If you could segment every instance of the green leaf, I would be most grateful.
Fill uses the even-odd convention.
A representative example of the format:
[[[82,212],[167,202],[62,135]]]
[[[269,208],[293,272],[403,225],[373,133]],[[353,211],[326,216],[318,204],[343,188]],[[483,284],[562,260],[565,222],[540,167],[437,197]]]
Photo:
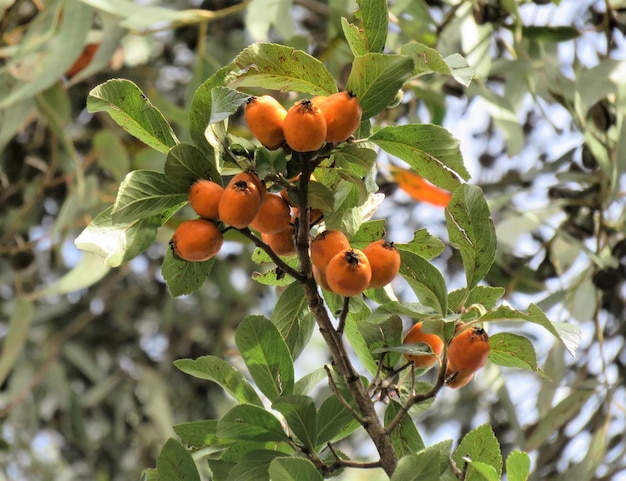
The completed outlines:
[[[543,42],[553,42],[557,43],[571,40],[580,37],[582,33],[576,27],[561,25],[563,26],[539,26],[531,25],[529,26],[522,26],[522,36],[525,38],[531,38]]]
[[[203,284],[210,274],[215,263],[215,258],[200,262],[190,262],[177,259],[173,254],[172,249],[167,249],[162,266],[162,273],[163,277],[166,282],[171,295],[175,297],[190,294],[198,290]]]
[[[270,34],[270,29],[274,28],[280,37],[287,39],[292,39],[295,34],[295,27],[294,22],[284,20],[290,17],[293,4],[292,0],[251,0],[247,6],[245,18],[245,26],[247,31],[254,41],[259,41],[266,40]],[[272,31],[271,36],[276,33]]]
[[[313,463],[307,459],[303,458],[285,458],[277,458],[272,461],[269,467],[269,475],[272,481],[322,481],[323,477],[318,471]]]
[[[211,107],[211,115],[208,123],[215,123],[223,121],[236,112],[250,97],[249,95],[224,87],[214,87],[211,91],[212,100]]]
[[[514,309],[507,306],[501,306],[489,312],[479,319],[490,322],[509,320],[525,320],[542,326],[560,341],[561,341],[570,354],[574,357],[581,339],[581,329],[576,325],[563,322],[550,321],[542,310],[536,304],[530,304],[528,314]]]
[[[296,395],[282,397],[272,403],[272,408],[283,415],[290,429],[309,452],[314,452],[318,444],[317,423],[317,411],[313,399],[307,396]]]
[[[140,481],[161,481],[159,477],[158,472],[155,467],[151,469],[146,469],[142,470],[140,478]]]
[[[470,67],[466,59],[458,53],[456,53],[443,58],[450,70],[450,73],[456,81],[465,86],[469,86],[472,80],[475,76],[475,73],[472,67]]]
[[[362,119],[368,119],[382,111],[390,105],[399,90],[412,73],[413,67],[412,59],[406,56],[374,53],[357,56],[354,60],[346,86],[346,90],[356,95],[362,108]]]
[[[421,450],[425,447],[422,439],[413,420],[409,414],[405,414],[400,422],[391,434],[391,442],[398,457],[401,457],[413,454]],[[385,411],[385,426],[400,412],[401,407],[400,403],[391,400]]]
[[[500,477],[494,468],[494,467],[482,462],[474,461],[470,459],[466,461],[473,470],[474,470],[481,475],[477,477],[474,475],[474,479],[480,479],[488,481],[500,481]]]
[[[160,152],[167,153],[178,141],[171,127],[160,112],[146,97],[136,84],[128,80],[122,79],[112,79],[92,89],[87,99],[87,108],[90,113],[104,111],[108,113],[116,123],[133,136]]]
[[[39,298],[49,296],[60,295],[86,288],[95,284],[105,277],[110,270],[110,266],[103,263],[102,257],[86,251],[81,257],[77,264],[68,272],[59,279],[41,290],[36,292],[36,297]]]
[[[176,186],[169,182],[164,173],[148,170],[136,170],[128,174],[120,186],[112,213],[114,223],[132,222],[138,219],[142,219],[160,215],[165,211],[176,211],[188,202],[188,189],[183,194]]]
[[[377,364],[363,336],[358,328],[358,324],[363,320],[367,318],[371,312],[369,308],[364,304],[360,311],[354,312],[352,311],[348,313],[344,333],[348,342],[361,362],[370,374],[374,375],[377,370]]]
[[[384,127],[371,136],[369,140],[373,142],[386,152],[401,159],[412,167],[421,177],[446,190],[453,191],[465,180],[469,180],[469,174],[465,168],[458,140],[453,137],[446,129],[432,124],[407,124],[405,125]]]
[[[445,247],[443,242],[438,238],[432,235],[425,229],[420,229],[414,233],[414,237],[410,242],[402,244],[394,243],[397,249],[411,252],[422,257],[427,260],[430,260],[440,255],[443,251]]]
[[[227,362],[215,356],[203,356],[194,360],[190,359],[181,359],[174,361],[174,365],[180,370],[185,373],[200,379],[208,380],[218,384],[228,393],[239,402],[262,406],[263,404],[254,388],[244,377],[240,372]]]
[[[458,468],[462,470],[465,462],[463,458],[468,457],[473,461],[480,462],[492,467],[496,472],[499,478],[502,472],[502,457],[499,444],[490,425],[484,424],[466,434],[453,454],[453,458]],[[467,471],[466,481],[483,481],[483,477],[474,467],[470,465]]]
[[[527,481],[529,476],[531,462],[529,455],[525,452],[518,450],[513,450],[506,459],[506,472],[508,481]]]
[[[527,338],[520,335],[509,333],[497,333],[490,336],[490,349],[489,359],[493,362],[502,366],[515,367],[534,371],[538,370],[536,354],[532,342]]]
[[[12,312],[9,319],[7,331],[4,336],[4,340],[0,356],[0,385],[2,385],[13,368],[23,350],[27,340],[29,331],[29,327],[34,314],[34,308],[33,303],[17,295],[12,304]]]
[[[220,154],[215,152],[213,147],[208,141],[205,132],[210,123],[213,110],[212,105],[213,101],[212,88],[223,86],[233,77],[233,71],[234,66],[231,64],[223,67],[216,72],[199,86],[194,93],[191,104],[190,111],[190,134],[196,146],[206,153],[209,158]]]
[[[344,144],[338,151],[334,152],[332,159],[335,163],[336,166],[350,171],[360,177],[364,177],[368,175],[376,162],[377,154],[375,150],[354,144]]]
[[[216,433],[218,421],[216,420],[201,420],[175,425],[173,428],[176,433],[180,438],[182,444],[196,448],[201,448],[219,443]]]
[[[467,287],[472,288],[482,280],[489,271],[495,259],[496,249],[496,237],[495,230],[488,206],[481,189],[475,186],[465,184],[454,192],[445,212],[450,241],[453,246],[460,251],[466,275]]]
[[[350,239],[351,244],[358,248],[361,246],[361,248],[384,237],[385,231],[385,219],[378,219],[367,221],[361,224],[358,231]]]
[[[361,21],[366,44],[367,52],[382,53],[385,47],[388,30],[389,16],[388,8],[386,0],[357,0],[357,4],[359,8],[354,16]]]
[[[438,51],[421,43],[415,42],[411,42],[401,48],[400,53],[409,56],[413,59],[415,68],[413,74],[416,76],[432,73],[437,73],[447,75],[451,75],[460,83],[465,86],[469,86],[474,75],[473,69],[468,65],[466,60],[460,54],[454,54],[444,59]]]
[[[439,468],[439,449],[428,448],[422,451],[402,457],[399,461],[396,469],[390,479],[390,481],[439,481],[440,477]]]
[[[359,428],[360,424],[339,400],[336,396],[331,395],[323,401],[318,411],[317,420],[317,442],[320,447],[329,442],[335,442],[345,438],[355,430]]]
[[[420,256],[407,251],[400,251],[401,257],[401,262],[400,273],[407,281],[419,299],[421,304],[431,307],[443,316],[447,316],[447,291],[444,279],[440,272],[431,264]]]
[[[309,394],[319,385],[322,380],[327,379],[327,373],[323,367],[320,367],[300,378],[294,385],[293,395],[305,395]]]
[[[501,287],[485,286],[475,286],[467,295],[467,289],[461,289],[450,292],[448,302],[454,312],[458,312],[461,308],[475,304],[481,305],[487,309],[493,309],[505,293],[505,289]]]
[[[177,481],[200,481],[200,477],[194,461],[190,453],[177,441],[173,439],[169,439],[163,447],[157,459],[156,466],[160,480]]]
[[[334,210],[334,193],[321,183],[314,181],[310,181],[308,188],[308,195],[309,203],[312,208],[317,208],[326,211],[330,211]]]
[[[170,215],[162,215],[125,222],[114,223],[112,219],[112,206],[110,206],[93,219],[89,224],[74,241],[77,248],[85,251],[92,252],[104,258],[104,263],[110,267],[118,267],[123,263],[135,257],[147,249],[155,241],[157,234],[157,229],[168,219]]]
[[[356,25],[350,22],[343,16],[341,20],[342,31],[353,55],[356,56],[368,54],[367,40],[365,36],[365,32]]]
[[[526,433],[526,438],[523,445],[524,450],[528,451],[537,449],[545,443],[550,436],[556,431],[578,415],[586,402],[595,392],[591,389],[572,392],[554,407],[548,411],[547,415],[529,428]]]
[[[226,481],[270,481],[269,468],[274,459],[287,457],[287,455],[279,451],[267,450],[255,450],[247,453],[239,459],[235,466],[231,469]]]
[[[209,179],[221,185],[222,183],[222,177],[218,171],[213,158],[209,158],[198,148],[190,144],[180,143],[175,146],[168,152],[166,161],[164,167],[164,174],[170,184],[182,193],[187,193],[192,183],[199,179]]]
[[[315,324],[315,320],[308,310],[308,306],[304,290],[302,284],[293,281],[281,294],[272,313],[271,320],[276,326],[281,334],[289,349],[293,360],[297,359],[311,337]]]
[[[252,377],[261,391],[272,401],[283,395],[290,395],[293,390],[294,378],[293,361],[287,346],[276,326],[269,320],[262,316],[249,316],[242,321],[235,334],[235,341],[238,349],[242,355]]]
[[[357,326],[367,345],[372,353],[377,353],[376,349],[400,344],[402,340],[402,321],[400,317],[395,315],[391,315],[386,318],[378,318],[373,320],[369,317],[359,322]],[[390,355],[386,360],[386,364],[392,366],[396,364],[401,356],[398,355]]]
[[[329,95],[338,91],[334,78],[321,62],[304,51],[281,45],[269,43],[256,43],[246,48],[232,61],[241,71],[235,80],[230,83],[230,87],[252,87],[283,91],[294,91],[308,93],[312,95]]]
[[[217,435],[219,438],[226,439],[261,442],[275,442],[288,441],[289,439],[282,426],[281,422],[271,413],[264,408],[250,404],[240,404],[231,409],[218,421],[217,430]]]

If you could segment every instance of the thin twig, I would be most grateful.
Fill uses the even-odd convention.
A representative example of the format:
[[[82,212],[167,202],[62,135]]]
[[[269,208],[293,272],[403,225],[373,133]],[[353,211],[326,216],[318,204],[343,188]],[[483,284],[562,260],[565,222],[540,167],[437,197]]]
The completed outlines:
[[[336,459],[335,463],[332,463],[338,467],[349,467],[354,468],[365,469],[380,468],[381,466],[380,460],[373,462],[359,462],[342,459],[339,455],[335,450],[330,441],[327,446],[333,455]]]
[[[365,422],[364,418],[352,407],[339,391],[337,386],[332,376],[332,373],[329,367],[325,364],[324,368],[327,374],[329,381],[329,385],[333,393],[344,407],[348,410],[357,421],[362,424]]]

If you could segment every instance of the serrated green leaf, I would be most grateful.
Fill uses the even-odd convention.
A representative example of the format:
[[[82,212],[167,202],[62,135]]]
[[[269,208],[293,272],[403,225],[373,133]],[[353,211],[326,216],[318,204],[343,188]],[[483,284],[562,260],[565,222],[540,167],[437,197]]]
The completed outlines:
[[[317,438],[318,446],[322,446],[329,442],[335,442],[345,438],[352,432],[360,427],[360,424],[339,400],[333,394],[323,401],[318,411],[317,424],[317,430],[318,434]]]
[[[466,434],[453,454],[453,458],[458,468],[462,470],[465,463],[463,458],[468,457],[473,461],[484,463],[489,466],[493,467],[499,477],[502,472],[502,457],[499,443],[490,425],[484,424]],[[466,481],[483,481],[483,476],[470,465],[467,470]]]
[[[494,468],[494,467],[482,462],[476,461],[472,461],[471,459],[466,461],[473,470],[481,476],[478,477],[474,476],[475,479],[481,479],[485,481],[500,481],[500,477]]]
[[[314,181],[310,181],[308,188],[308,199],[311,207],[320,209],[324,211],[330,211],[334,210],[335,201],[334,200],[334,193],[321,183]]]
[[[447,292],[445,282],[440,272],[431,264],[423,258],[411,252],[405,251],[400,251],[401,261],[400,273],[407,281],[419,299],[421,304],[435,309],[441,316],[447,316]]]
[[[164,215],[134,220],[129,222],[113,223],[112,216],[112,205],[98,215],[81,233],[74,241],[77,248],[85,251],[92,252],[102,257],[106,265],[110,267],[117,267],[123,263],[135,257],[147,249],[155,241],[157,234],[157,230],[170,216]]]
[[[315,323],[315,319],[308,311],[308,306],[302,284],[293,281],[281,294],[272,313],[271,320],[276,326],[288,346],[293,359],[297,359],[311,337]]]
[[[313,399],[308,396],[298,395],[292,395],[290,396],[283,396],[272,403],[272,408],[283,415],[290,429],[300,441],[310,452],[314,452],[318,444],[317,440],[318,436],[317,429],[317,411]]]
[[[359,8],[354,16],[361,21],[366,43],[367,52],[382,53],[385,47],[388,30],[389,18],[388,6],[386,0],[369,0],[365,2],[364,0],[357,0],[357,4]]]
[[[156,150],[165,153],[178,142],[172,129],[159,110],[150,102],[137,85],[127,79],[112,79],[91,90],[87,99],[87,108],[90,113],[105,111],[111,116],[116,123],[129,133]]]
[[[411,166],[419,175],[437,186],[453,192],[462,182],[470,177],[464,165],[459,143],[446,129],[432,124],[407,124],[405,125],[384,127],[371,136],[369,140],[373,142],[386,152],[402,160]]]
[[[485,286],[475,286],[467,295],[467,289],[461,289],[453,291],[449,293],[449,304],[453,312],[460,312],[461,308],[475,304],[481,305],[487,309],[493,309],[505,293],[505,289],[501,287]]]
[[[489,271],[495,259],[496,251],[496,237],[495,230],[488,206],[481,189],[478,187],[465,184],[454,192],[445,212],[450,241],[453,246],[460,251],[466,275],[467,287],[472,288],[482,280]]]
[[[229,473],[226,481],[270,481],[269,468],[274,459],[287,457],[287,455],[279,451],[267,450],[254,450],[243,455]]]
[[[410,415],[405,414],[400,422],[391,434],[391,442],[398,457],[401,457],[413,454],[421,450],[425,447],[422,439],[413,420]],[[391,401],[385,410],[384,420],[386,426],[400,412],[401,406],[397,401]]]
[[[413,62],[411,58],[406,56],[374,53],[358,56],[354,59],[345,90],[352,92],[358,99],[362,108],[362,119],[368,119],[382,111],[392,102],[398,91],[411,74],[413,69]]]
[[[304,458],[288,458],[277,458],[272,461],[269,467],[269,475],[272,481],[321,481],[324,479],[312,462]]]
[[[436,50],[418,42],[411,42],[402,46],[400,52],[403,55],[409,56],[413,59],[414,65],[413,75],[418,76],[430,73],[438,73],[448,75],[451,73],[450,67],[444,60],[440,53]]]
[[[217,430],[217,436],[222,439],[262,442],[275,442],[288,441],[289,439],[282,426],[281,422],[271,413],[264,408],[250,404],[240,404],[232,408],[218,421]]]
[[[123,223],[156,216],[166,211],[179,209],[188,202],[188,191],[182,194],[178,188],[168,181],[164,173],[148,170],[136,170],[128,174],[120,186],[112,213],[112,218],[115,223]]]
[[[175,258],[171,249],[167,249],[162,266],[162,273],[163,277],[166,282],[171,295],[175,297],[191,294],[199,289],[207,279],[211,272],[215,262],[215,258],[200,262],[189,262]]]
[[[175,146],[168,152],[164,168],[164,173],[167,180],[173,186],[182,193],[188,192],[190,187],[193,182],[199,179],[209,179],[221,185],[222,185],[222,178],[215,165],[213,157],[208,157],[198,148],[190,144],[180,143]]]
[[[529,476],[531,462],[529,455],[525,452],[518,450],[513,450],[506,459],[506,467],[507,479],[510,481],[527,481]]]
[[[538,369],[535,349],[531,341],[527,338],[523,336],[515,334],[502,332],[491,335],[489,340],[491,348],[489,358],[494,363],[502,366],[515,367],[535,371]]]
[[[200,477],[194,461],[190,453],[177,441],[173,439],[169,439],[163,447],[157,459],[156,466],[160,480],[177,481],[200,481]]]
[[[428,448],[417,453],[408,455],[400,458],[396,469],[390,479],[390,481],[439,481],[440,477],[439,470],[439,450]]]
[[[330,73],[320,61],[303,51],[281,45],[269,43],[256,43],[246,48],[232,61],[241,71],[230,84],[231,87],[250,87],[263,88],[282,91],[294,91],[308,93],[312,95],[328,95],[337,92],[336,82]]]
[[[343,16],[341,20],[342,31],[353,55],[356,56],[368,54],[367,41],[364,32],[356,25],[350,22]]]
[[[287,346],[276,326],[268,319],[262,316],[249,316],[242,321],[235,334],[235,341],[238,349],[242,355],[252,377],[260,390],[272,401],[284,395],[290,395],[293,390],[294,378],[293,361]]]
[[[379,318],[372,321],[372,316],[360,321],[357,326],[367,345],[372,353],[376,353],[378,348],[398,345],[402,339],[402,321],[400,316],[392,315],[386,318]],[[386,360],[387,365],[394,365],[399,361],[400,355],[390,355]]]
[[[209,121],[211,124],[223,121],[238,110],[250,96],[229,88],[223,87],[214,87],[211,91],[212,102],[211,105],[211,115]]]
[[[244,403],[262,406],[263,404],[254,388],[243,376],[240,372],[227,362],[215,356],[203,356],[194,360],[190,359],[181,359],[174,361],[174,365],[183,372],[197,378],[212,381],[218,384],[228,393],[241,403]]]
[[[358,231],[350,239],[350,244],[358,248],[365,246],[384,237],[385,233],[385,219],[377,219],[363,222],[360,226]]]
[[[445,247],[443,242],[438,238],[432,235],[425,229],[420,229],[414,233],[414,237],[410,242],[402,244],[394,243],[397,249],[411,252],[422,257],[427,260],[430,260],[440,255],[443,251]]]
[[[352,144],[346,144],[333,154],[332,159],[337,167],[350,171],[360,177],[364,177],[369,174],[377,159],[377,152],[371,149]]]
[[[33,303],[18,295],[13,301],[12,305],[12,309],[0,354],[0,385],[4,383],[19,357],[26,343],[28,337],[29,329],[34,313],[34,308]]]

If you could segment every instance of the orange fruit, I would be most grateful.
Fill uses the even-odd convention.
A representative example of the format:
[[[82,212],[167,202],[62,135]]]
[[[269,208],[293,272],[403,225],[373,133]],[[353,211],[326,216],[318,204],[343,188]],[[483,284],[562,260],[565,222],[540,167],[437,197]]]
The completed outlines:
[[[423,322],[421,321],[412,326],[403,340],[403,344],[414,344],[422,342],[429,345],[434,355],[418,355],[404,354],[404,357],[416,367],[420,368],[433,366],[437,361],[437,357],[441,356],[444,347],[444,343],[441,337],[433,333],[427,333],[422,331]]]
[[[247,227],[255,217],[261,205],[261,195],[256,184],[249,178],[254,174],[247,172],[243,172],[233,177],[225,189],[220,199],[218,206],[218,214],[220,219],[225,223],[237,229],[241,229]]]
[[[451,376],[452,377],[447,378],[445,382],[448,387],[456,389],[463,387],[469,383],[472,379],[475,373],[464,373],[458,372]]]
[[[261,233],[262,240],[279,256],[291,256],[296,254],[295,237],[295,227],[290,223],[287,228],[282,231],[272,234]]]
[[[362,250],[368,258],[372,269],[372,277],[369,288],[382,287],[390,283],[399,272],[401,260],[399,252],[392,243],[381,239],[370,244]]]
[[[311,241],[310,248],[311,261],[322,273],[326,272],[327,266],[330,261],[335,255],[341,251],[349,248],[349,242],[346,236],[341,231],[332,229],[321,232]]]
[[[287,145],[293,150],[297,152],[304,152],[315,151],[321,148],[324,144],[327,132],[326,121],[324,115],[318,106],[310,101],[305,99],[296,103],[288,110],[283,123],[283,131]]]
[[[457,333],[448,346],[448,350],[447,354],[448,358],[447,375],[451,378],[455,373],[459,373],[463,375],[472,374],[484,366],[488,358],[490,351],[489,337],[487,333],[483,328],[474,326],[464,330],[464,323],[459,323],[457,327]]]
[[[368,287],[372,274],[368,259],[362,251],[357,249],[347,248],[336,254],[329,262],[325,272],[328,285],[332,291],[345,297],[355,296],[360,294]]]
[[[326,142],[340,142],[348,139],[359,127],[362,115],[362,110],[359,102],[355,95],[350,92],[344,91],[329,95],[319,106],[323,113],[327,124]]]
[[[199,262],[208,260],[218,253],[223,243],[223,237],[222,233],[215,223],[209,220],[201,219],[195,219],[182,222],[176,229],[170,241],[170,245],[175,256],[180,259],[191,262]]]
[[[244,118],[251,132],[261,143],[264,146],[270,150],[274,150],[279,148],[284,140],[283,127],[283,122],[287,112],[285,108],[274,98],[268,95],[258,97],[250,97],[247,101],[244,108]]]
[[[327,279],[325,274],[323,273],[313,264],[312,267],[312,272],[315,279],[318,284],[323,289],[332,292],[332,290],[328,284]]]
[[[286,229],[289,225],[291,221],[290,206],[285,202],[281,196],[273,194],[267,194],[262,202],[256,215],[250,224],[250,227],[261,233],[274,234]]]
[[[218,205],[224,190],[222,186],[210,180],[204,179],[200,179],[193,183],[189,192],[189,200],[192,207],[199,216],[206,219],[218,220]]]

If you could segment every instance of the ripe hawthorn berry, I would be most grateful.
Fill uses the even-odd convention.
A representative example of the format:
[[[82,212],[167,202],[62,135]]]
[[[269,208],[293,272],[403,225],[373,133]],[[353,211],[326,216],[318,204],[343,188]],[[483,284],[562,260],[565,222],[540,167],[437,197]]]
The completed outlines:
[[[437,357],[441,356],[444,348],[444,343],[441,337],[433,333],[422,332],[423,321],[421,321],[412,326],[403,340],[403,344],[416,344],[421,342],[429,345],[434,355],[413,355],[405,353],[404,357],[416,367],[421,368],[429,367],[433,365],[437,362]]]
[[[261,233],[262,240],[279,256],[291,256],[296,254],[295,238],[294,240],[295,230],[293,224],[289,224],[287,228],[279,232],[272,234]]]
[[[299,152],[306,152],[315,151],[321,148],[324,144],[327,132],[326,120],[319,106],[306,99],[295,103],[287,112],[283,124],[283,131],[287,145],[294,151]]]
[[[362,293],[368,286],[371,279],[371,268],[368,260],[364,253],[360,250],[351,248],[347,248],[336,254],[328,263],[325,274],[329,286],[332,291],[342,296],[347,297],[358,295]]]
[[[250,224],[250,227],[261,233],[274,234],[286,229],[289,225],[291,221],[291,214],[289,206],[280,195],[272,194],[267,194],[262,202],[256,215]]]
[[[251,132],[267,149],[272,150],[278,149],[284,141],[283,124],[287,111],[276,99],[268,95],[257,97],[250,97],[247,101],[244,108],[244,118]]]
[[[320,233],[311,241],[310,248],[311,262],[323,273],[325,273],[329,262],[337,253],[350,247],[347,237],[339,230],[330,229]]]
[[[447,356],[448,360],[447,371],[447,376],[450,380],[457,373],[464,375],[472,374],[484,366],[488,358],[490,351],[489,337],[487,333],[483,328],[474,326],[469,328],[465,328],[463,323],[459,323],[457,327],[457,333],[451,341],[448,347]]]
[[[233,177],[225,189],[220,199],[218,206],[218,214],[220,219],[225,223],[235,228],[240,229],[247,227],[252,221],[256,215],[261,205],[261,194],[256,184],[251,178],[254,174],[247,172],[243,172]]]
[[[367,257],[370,263],[372,271],[372,278],[369,287],[371,288],[382,287],[388,284],[395,278],[399,271],[401,260],[400,255],[396,247],[390,242],[381,239],[370,244],[363,249],[363,251]]]
[[[219,251],[223,243],[223,237],[222,233],[215,223],[209,220],[203,219],[193,219],[182,222],[176,229],[170,241],[170,245],[175,256],[180,259],[191,262],[198,262],[205,261],[215,256]]]
[[[358,100],[354,94],[346,91],[342,91],[329,96],[322,102],[319,105],[325,117],[327,126],[326,142],[340,142],[348,139],[358,128],[360,124],[362,115],[362,109]]]
[[[208,179],[200,179],[192,184],[189,193],[189,201],[194,211],[201,217],[206,219],[219,220],[218,208],[219,202],[224,191],[222,186]]]

